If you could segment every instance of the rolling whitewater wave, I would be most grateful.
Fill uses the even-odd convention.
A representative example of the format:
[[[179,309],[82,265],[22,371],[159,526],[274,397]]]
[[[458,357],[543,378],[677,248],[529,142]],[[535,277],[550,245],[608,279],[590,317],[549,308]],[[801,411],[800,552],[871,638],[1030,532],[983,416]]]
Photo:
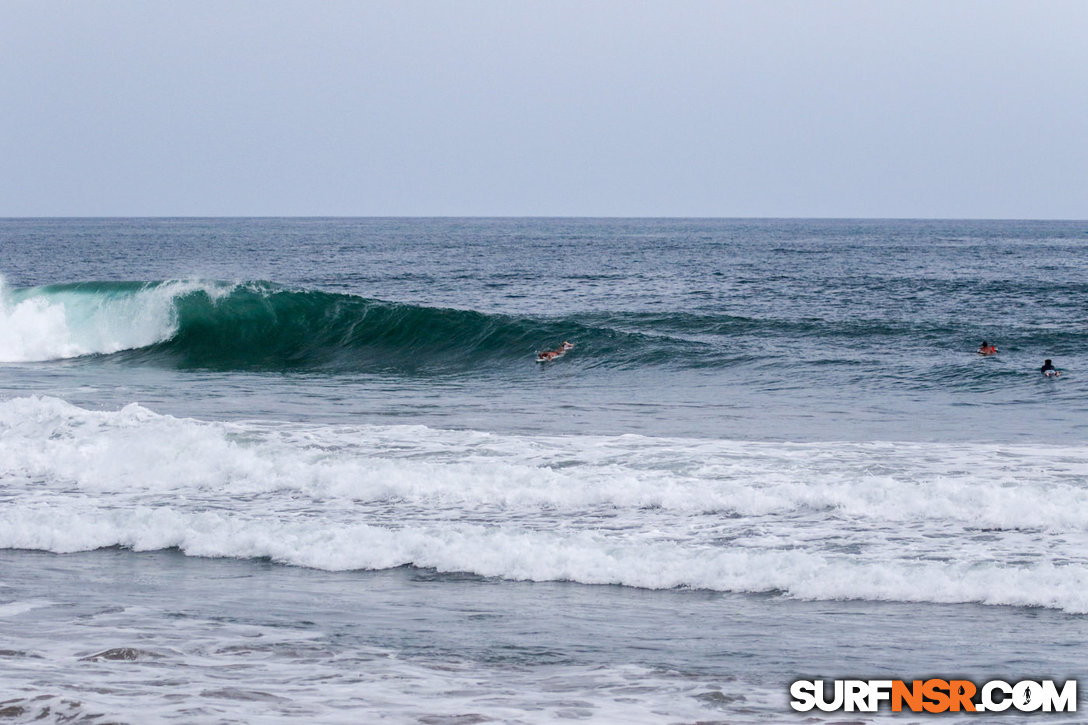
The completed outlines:
[[[690,588],[742,592],[779,592],[802,598],[987,603],[1088,612],[1088,501],[1084,497],[1088,447],[1074,446],[876,442],[771,443],[622,436],[530,436],[412,426],[316,425],[253,421],[217,422],[167,416],[133,403],[114,411],[89,411],[56,398],[34,396],[0,401],[0,474],[9,498],[0,511],[0,549],[29,549],[65,553],[117,546],[139,550],[177,549],[191,556],[257,558],[323,570],[382,569],[409,566],[516,580],[617,584],[647,589]]]

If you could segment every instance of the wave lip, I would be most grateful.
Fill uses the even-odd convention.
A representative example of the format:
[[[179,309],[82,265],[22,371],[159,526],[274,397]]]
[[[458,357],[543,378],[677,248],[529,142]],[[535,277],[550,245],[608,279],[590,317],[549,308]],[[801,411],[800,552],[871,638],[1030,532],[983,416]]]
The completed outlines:
[[[285,287],[268,282],[154,281],[146,282],[90,282],[11,289],[0,282],[0,362],[50,361],[105,354],[120,362],[187,369],[279,371],[312,370],[413,373],[471,370],[491,365],[514,365],[532,360],[537,350],[569,340],[594,353],[588,365],[620,367],[690,360],[701,365],[712,346],[673,335],[626,331],[623,314],[546,319],[392,302],[346,294]]]
[[[351,295],[292,289],[264,282],[175,281],[91,282],[12,288],[0,281],[0,362],[40,362],[110,354],[122,361],[165,365],[170,367],[219,369],[396,368],[462,361],[516,350],[527,355],[540,331],[531,325],[499,315],[384,302]]]
[[[175,366],[220,369],[290,370],[323,369],[365,371],[471,368],[491,359],[528,355],[539,332],[531,322],[468,310],[446,309],[384,301],[345,294],[286,288],[264,282],[239,283],[218,299],[198,291],[176,299],[177,329],[174,335],[129,358],[149,358]]]
[[[58,360],[137,349],[170,339],[178,329],[176,299],[197,292],[218,294],[214,284],[182,281],[155,282],[75,283],[11,289],[0,278],[0,362],[32,362]]]

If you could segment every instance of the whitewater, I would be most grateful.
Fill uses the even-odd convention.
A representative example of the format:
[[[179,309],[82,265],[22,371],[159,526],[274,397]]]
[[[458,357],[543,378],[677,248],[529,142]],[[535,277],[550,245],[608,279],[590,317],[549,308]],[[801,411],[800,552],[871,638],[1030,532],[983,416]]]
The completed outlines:
[[[88,411],[52,398],[17,398],[0,404],[0,469],[9,502],[0,515],[0,547],[69,553],[119,545],[138,551],[177,548],[188,555],[255,558],[328,570],[383,569],[407,565],[510,579],[744,592],[777,592],[806,598],[988,603],[1051,607],[1088,613],[1088,501],[1083,498],[1088,448],[872,443],[790,445],[616,437],[521,437],[417,427],[328,427],[204,422],[158,415],[133,403],[116,412]]]
[[[182,284],[159,287],[129,286],[128,294],[95,294],[75,285],[52,289],[46,287],[12,290],[0,276],[0,362],[48,361],[143,347],[170,338],[176,329],[174,300],[177,294],[192,286]]]
[[[962,676],[975,681],[1079,677],[1088,629],[1088,403],[1084,224],[1075,222],[971,222],[679,220],[4,220],[0,230],[0,602],[0,712],[14,722],[544,722],[744,723],[802,721],[788,706],[788,683],[801,678]],[[539,366],[535,354],[566,339],[576,345],[563,359]],[[1045,357],[1066,372],[1055,381],[1037,373]],[[974,352],[984,338],[1001,351],[988,359]]]

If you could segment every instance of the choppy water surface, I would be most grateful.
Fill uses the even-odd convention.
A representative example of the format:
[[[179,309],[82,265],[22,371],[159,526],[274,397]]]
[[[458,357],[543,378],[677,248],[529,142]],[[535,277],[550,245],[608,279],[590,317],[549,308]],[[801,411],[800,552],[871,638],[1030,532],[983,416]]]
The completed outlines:
[[[72,716],[92,722],[390,718],[402,722],[535,722],[567,718],[633,722],[772,721],[789,718],[785,687],[798,677],[990,675],[1011,679],[1076,676],[1088,606],[1088,480],[1086,342],[1088,223],[639,220],[311,220],[0,220],[0,621],[9,633],[0,660],[15,685],[2,706],[15,720]],[[534,354],[567,339],[576,346],[565,358],[539,365]],[[1065,371],[1057,380],[1038,375],[1044,357]],[[857,648],[847,651],[821,630],[844,632]],[[958,627],[972,647],[942,646]],[[995,357],[974,354],[984,338],[999,346]]]

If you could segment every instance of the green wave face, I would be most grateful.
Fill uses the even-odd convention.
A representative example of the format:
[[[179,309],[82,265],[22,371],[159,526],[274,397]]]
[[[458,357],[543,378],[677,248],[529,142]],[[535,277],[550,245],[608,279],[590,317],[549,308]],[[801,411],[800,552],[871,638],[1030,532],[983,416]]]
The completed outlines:
[[[505,358],[523,358],[532,352],[536,339],[546,334],[551,325],[470,311],[417,306],[318,291],[285,289],[264,282],[236,285],[228,291],[199,289],[175,297],[176,330],[169,338],[123,356],[127,359],[164,361],[178,367],[271,370],[314,369],[396,371],[466,368]]]
[[[95,282],[12,289],[0,285],[0,363],[68,359],[208,370],[375,372],[424,375],[532,366],[536,352],[571,340],[576,348],[558,364],[585,369],[613,370],[647,366],[672,369],[719,369],[740,366],[757,372],[772,362],[781,374],[809,375],[814,368],[830,366],[850,380],[867,373],[905,377],[922,386],[949,374],[988,381],[1003,370],[968,366],[950,369],[949,352],[978,336],[972,327],[937,321],[927,325],[887,319],[756,319],[718,313],[601,311],[556,318],[539,318],[407,304],[260,282],[157,281],[153,282]],[[1084,339],[1073,332],[1036,329],[1008,330],[998,335],[1006,351],[1045,349],[1080,349]]]
[[[6,361],[106,358],[123,363],[159,365],[187,369],[284,371],[305,370],[419,373],[468,370],[486,366],[522,365],[531,362],[538,350],[552,348],[567,339],[593,356],[567,355],[564,364],[618,367],[698,359],[703,345],[657,333],[638,319],[625,320],[612,314],[546,319],[406,304],[322,291],[288,288],[265,282],[244,283],[160,281],[156,282],[91,282],[16,289],[0,288],[0,332],[21,342]]]

